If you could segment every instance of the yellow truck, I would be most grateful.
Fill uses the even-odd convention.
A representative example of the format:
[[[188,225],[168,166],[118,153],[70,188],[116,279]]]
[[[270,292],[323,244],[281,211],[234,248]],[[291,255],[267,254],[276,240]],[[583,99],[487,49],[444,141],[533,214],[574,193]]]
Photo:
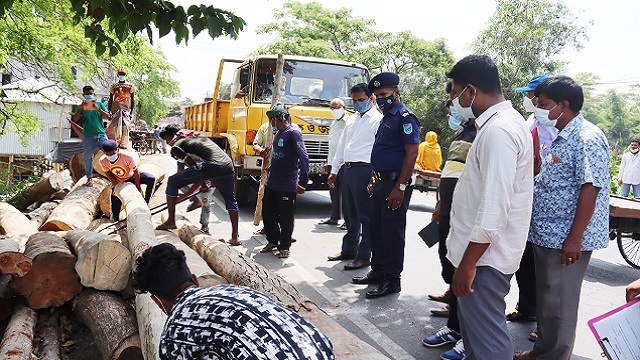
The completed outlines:
[[[264,114],[270,107],[274,82],[277,56],[273,55],[261,55],[245,60],[237,60],[225,59],[221,60],[213,98],[185,109],[185,127],[210,138],[229,154],[234,161],[236,173],[236,196],[239,203],[248,201],[251,187],[257,188],[263,159],[254,152],[252,146],[258,128],[269,119]],[[310,161],[310,178],[307,190],[327,189],[326,176],[322,174],[322,166],[327,160],[329,148],[328,143],[329,126],[333,120],[330,111],[330,101],[337,97],[344,99],[347,106],[353,108],[348,90],[355,84],[369,81],[369,72],[364,65],[336,60],[295,56],[284,56],[284,67],[279,100],[289,108],[292,120],[301,130]],[[233,79],[230,84],[221,82],[222,73],[228,70],[231,66],[233,70]]]

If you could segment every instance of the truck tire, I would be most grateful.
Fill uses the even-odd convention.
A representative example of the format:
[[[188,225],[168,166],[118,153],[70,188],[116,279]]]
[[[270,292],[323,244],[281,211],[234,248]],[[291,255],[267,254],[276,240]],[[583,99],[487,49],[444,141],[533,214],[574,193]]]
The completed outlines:
[[[252,194],[251,188],[251,184],[250,180],[246,179],[240,179],[236,178],[235,185],[235,194],[236,200],[239,205],[245,205],[249,203],[249,199],[251,192]]]

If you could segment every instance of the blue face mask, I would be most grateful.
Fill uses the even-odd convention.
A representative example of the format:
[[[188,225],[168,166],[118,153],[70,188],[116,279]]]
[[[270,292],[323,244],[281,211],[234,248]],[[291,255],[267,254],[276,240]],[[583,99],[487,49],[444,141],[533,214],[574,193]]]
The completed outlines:
[[[272,130],[274,131],[278,131],[278,128],[274,125],[272,125]]]
[[[88,94],[90,95],[84,95],[84,98],[87,100],[95,100],[95,96],[92,94]]]
[[[363,114],[369,110],[371,106],[371,101],[369,100],[365,101],[355,101],[353,105],[355,110],[360,113]]]
[[[449,124],[449,126],[452,130],[457,131],[462,128],[462,125],[460,125],[468,120],[462,116],[451,106],[449,109],[450,109],[451,115],[448,120]]]
[[[379,108],[384,111],[388,111],[391,107],[391,105],[395,102],[395,98],[392,93],[390,96],[382,98],[383,97],[378,97],[376,101]]]

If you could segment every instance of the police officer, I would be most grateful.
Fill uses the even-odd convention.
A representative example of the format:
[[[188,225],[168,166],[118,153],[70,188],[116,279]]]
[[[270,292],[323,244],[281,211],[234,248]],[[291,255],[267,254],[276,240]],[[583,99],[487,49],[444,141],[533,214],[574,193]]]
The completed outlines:
[[[411,176],[417,156],[420,139],[420,125],[418,119],[399,99],[400,93],[398,87],[400,79],[396,73],[384,72],[373,77],[367,87],[376,95],[377,104],[384,115],[377,132],[371,155],[372,175],[372,190],[374,203],[371,221],[371,244],[372,252],[371,271],[365,276],[352,278],[354,284],[379,284],[377,288],[366,293],[366,298],[376,298],[401,291],[400,278],[403,267],[405,240],[406,214],[413,188],[411,184]]]

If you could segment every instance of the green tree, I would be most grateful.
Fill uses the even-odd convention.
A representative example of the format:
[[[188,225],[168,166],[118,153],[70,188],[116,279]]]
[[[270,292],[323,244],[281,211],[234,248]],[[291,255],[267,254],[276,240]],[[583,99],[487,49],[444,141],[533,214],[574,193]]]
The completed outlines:
[[[499,69],[504,93],[508,99],[517,99],[515,88],[519,87],[528,82],[532,76],[541,73],[553,74],[561,71],[563,63],[551,59],[563,52],[569,46],[580,50],[583,42],[587,40],[587,25],[581,25],[579,20],[562,1],[544,0],[496,0],[496,9],[487,27],[480,34],[472,45],[472,52],[489,55],[496,63]],[[522,110],[519,100],[515,101],[513,105]]]
[[[172,31],[175,35],[176,43],[187,42],[190,35],[196,36],[206,28],[212,39],[227,35],[235,39],[246,23],[243,19],[230,12],[212,6],[198,5],[192,5],[186,10],[181,6],[175,6],[172,2],[164,0],[124,0],[116,1],[94,0],[66,0],[62,2],[52,1],[62,6],[56,9],[69,12],[75,24],[80,24],[84,30],[84,35],[94,43],[95,54],[102,55],[108,48],[110,56],[114,56],[121,50],[120,42],[124,41],[131,35],[137,35],[145,30],[151,42],[153,33],[152,27],[157,28],[159,37],[163,37]],[[0,19],[12,11],[14,6],[23,6],[38,7],[48,0],[3,0],[0,4]]]

